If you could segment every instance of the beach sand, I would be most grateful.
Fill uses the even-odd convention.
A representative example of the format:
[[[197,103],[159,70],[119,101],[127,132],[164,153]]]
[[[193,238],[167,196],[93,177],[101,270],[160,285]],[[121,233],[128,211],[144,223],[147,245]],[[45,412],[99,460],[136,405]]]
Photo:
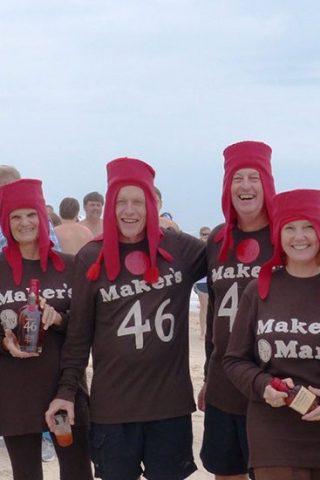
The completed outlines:
[[[190,313],[190,362],[192,379],[196,398],[199,390],[202,384],[203,375],[204,353],[204,340],[199,338],[199,331],[198,316],[197,312],[194,311]],[[193,414],[194,444],[194,452],[197,465],[199,470],[189,477],[190,480],[213,480],[214,476],[206,472],[203,468],[199,459],[199,451],[201,446],[203,427],[203,413],[198,411]],[[7,455],[5,448],[0,446],[0,480],[7,480],[12,479],[11,471]],[[44,474],[44,480],[58,480],[59,478],[57,461],[55,459],[54,461],[43,464]],[[73,480],[77,479],[69,479]]]

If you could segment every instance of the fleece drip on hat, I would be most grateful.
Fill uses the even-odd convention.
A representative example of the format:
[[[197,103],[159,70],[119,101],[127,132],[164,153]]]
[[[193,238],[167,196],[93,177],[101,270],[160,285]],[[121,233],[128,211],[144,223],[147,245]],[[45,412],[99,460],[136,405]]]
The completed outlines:
[[[228,251],[233,249],[233,242],[232,231],[237,223],[237,214],[232,204],[231,193],[231,186],[233,177],[236,171],[245,168],[252,168],[259,172],[264,193],[264,200],[265,206],[269,220],[272,206],[272,199],[275,194],[275,189],[271,166],[271,158],[272,150],[268,145],[262,142],[250,141],[245,141],[231,145],[224,150],[223,154],[225,159],[224,164],[225,173],[223,183],[222,208],[225,219],[225,226],[214,236],[214,241],[218,242],[222,240],[219,256],[221,262],[225,261],[228,255]]]
[[[281,231],[284,225],[291,222],[299,220],[308,220],[313,226],[320,241],[320,190],[304,189],[299,189],[280,193],[273,198],[272,223],[272,238],[274,246],[274,252],[271,259],[263,265],[260,271],[258,281],[258,289],[260,297],[264,299],[268,296],[272,274],[272,268],[286,264],[283,250],[281,246]]]
[[[3,250],[6,259],[12,270],[14,281],[18,286],[21,283],[23,271],[22,258],[19,245],[12,236],[10,228],[10,213],[15,210],[20,209],[27,208],[36,209],[39,220],[38,242],[39,248],[40,263],[42,271],[46,271],[49,257],[52,260],[54,267],[58,272],[64,270],[64,263],[62,259],[53,249],[54,244],[49,237],[49,220],[45,205],[42,189],[42,181],[35,179],[19,179],[0,188],[0,226],[7,241],[7,245]]]
[[[159,271],[157,265],[157,255],[158,251],[168,262],[172,260],[171,255],[159,247],[162,235],[159,225],[159,218],[153,180],[154,180],[155,173],[151,166],[140,160],[126,157],[116,159],[107,164],[108,184],[103,221],[103,245],[96,262],[88,269],[87,276],[89,280],[96,280],[100,273],[101,263],[103,259],[107,276],[110,281],[116,280],[121,270],[119,251],[119,235],[116,217],[116,200],[120,189],[126,186],[136,186],[142,189],[145,195],[146,207],[146,235],[148,240],[150,264],[144,274],[144,280],[150,283],[155,283],[159,277]]]

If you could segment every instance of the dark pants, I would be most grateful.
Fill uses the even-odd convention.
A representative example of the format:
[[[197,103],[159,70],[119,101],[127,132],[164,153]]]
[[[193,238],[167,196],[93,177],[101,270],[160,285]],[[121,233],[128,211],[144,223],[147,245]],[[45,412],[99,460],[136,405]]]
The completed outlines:
[[[222,411],[211,405],[207,404],[205,414],[203,443],[200,455],[203,464],[206,470],[217,475],[227,476],[244,474],[248,472],[248,449],[246,433],[246,420],[244,416],[231,414]],[[252,473],[249,477],[253,478]]]
[[[137,480],[142,472],[147,480],[182,480],[188,477],[197,469],[193,459],[192,446],[192,430],[191,415],[154,421],[117,424],[92,424],[90,435],[92,458],[96,471],[96,476],[106,480]]]
[[[42,441],[42,433],[29,434],[16,436],[5,436],[4,438],[11,462],[14,480],[43,480],[41,451]],[[59,463],[60,471],[60,480],[93,480],[89,455],[88,438],[88,431],[87,427],[73,427],[73,444],[68,447],[59,447],[56,442],[53,434],[52,437]]]

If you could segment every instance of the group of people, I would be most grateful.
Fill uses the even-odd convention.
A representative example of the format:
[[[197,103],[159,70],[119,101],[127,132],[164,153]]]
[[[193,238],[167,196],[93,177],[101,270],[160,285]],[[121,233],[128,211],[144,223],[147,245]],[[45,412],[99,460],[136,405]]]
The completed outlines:
[[[246,141],[229,146],[225,151],[222,205],[225,222],[212,230],[206,242],[184,233],[175,225],[160,225],[159,200],[154,185],[155,172],[151,166],[138,159],[120,158],[107,163],[107,188],[103,220],[103,232],[89,241],[75,257],[55,250],[49,236],[49,222],[39,180],[21,179],[0,187],[0,225],[7,242],[0,257],[0,341],[0,431],[8,448],[15,480],[42,480],[41,432],[46,429],[45,419],[51,431],[55,432],[55,413],[66,410],[73,430],[74,441],[71,447],[59,448],[53,435],[59,462],[61,480],[92,479],[90,457],[94,465],[95,476],[107,480],[137,480],[142,475],[151,480],[182,480],[197,470],[193,457],[191,414],[195,409],[189,366],[188,323],[190,294],[193,286],[206,276],[209,294],[205,343],[206,355],[205,380],[198,398],[198,406],[205,414],[201,459],[205,468],[219,480],[244,480],[250,477],[259,480],[320,479],[320,459],[318,454],[320,406],[302,415],[286,407],[286,399],[295,385],[303,385],[317,398],[320,386],[317,363],[320,358],[318,307],[320,282],[320,190],[298,190],[276,194],[271,169],[271,147],[261,142]],[[43,351],[40,355],[22,352],[16,336],[18,310],[25,303],[27,286],[31,277],[40,280],[45,334]],[[91,352],[93,363],[93,375],[89,398],[84,372]],[[278,391],[272,382],[276,376],[282,379],[288,391]]]

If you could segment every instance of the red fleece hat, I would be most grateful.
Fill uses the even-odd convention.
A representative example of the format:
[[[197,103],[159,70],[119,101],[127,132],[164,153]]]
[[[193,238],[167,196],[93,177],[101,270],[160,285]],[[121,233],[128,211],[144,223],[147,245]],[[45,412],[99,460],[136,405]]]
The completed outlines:
[[[52,260],[54,267],[58,271],[62,271],[65,266],[63,261],[59,255],[52,249],[54,245],[50,240],[49,235],[49,220],[42,191],[42,181],[34,179],[21,179],[2,186],[0,190],[0,222],[1,228],[7,240],[7,245],[3,250],[6,259],[12,269],[14,281],[18,286],[21,282],[22,276],[22,258],[18,244],[11,234],[9,216],[13,210],[25,208],[31,208],[37,211],[39,219],[39,233],[38,237],[40,260],[42,271],[46,271],[47,267],[48,257]]]
[[[273,231],[272,238],[274,246],[274,252],[272,258],[262,266],[259,274],[258,283],[259,296],[263,299],[267,298],[269,291],[273,267],[280,266],[285,264],[285,259],[283,250],[281,246],[281,231],[284,225],[293,221],[300,220],[308,220],[313,226],[320,241],[320,190],[300,189],[281,193],[273,197],[273,208],[272,221]]]
[[[272,149],[266,144],[261,142],[251,141],[244,141],[228,146],[223,153],[225,159],[224,164],[225,173],[223,183],[222,208],[225,219],[225,226],[214,236],[214,242],[218,242],[223,239],[218,259],[222,262],[226,260],[228,253],[233,247],[232,229],[234,228],[237,222],[237,214],[232,204],[231,195],[231,185],[233,177],[236,171],[245,168],[252,168],[259,172],[264,192],[264,201],[267,213],[270,219],[271,204],[271,200],[275,193],[274,183],[271,166],[271,159]]]
[[[90,280],[96,280],[100,273],[102,259],[103,258],[108,279],[112,281],[116,279],[120,272],[121,268],[119,254],[119,236],[115,212],[117,195],[122,187],[131,185],[139,187],[143,190],[145,196],[147,216],[146,223],[146,234],[149,246],[149,254],[150,264],[144,273],[144,280],[150,283],[156,283],[160,274],[156,264],[158,251],[167,261],[172,261],[172,256],[158,246],[162,236],[159,226],[159,217],[156,198],[154,188],[154,180],[155,172],[151,166],[141,160],[125,157],[113,160],[107,164],[108,186],[105,205],[103,223],[103,245],[99,255],[96,261],[89,269],[86,276]]]

